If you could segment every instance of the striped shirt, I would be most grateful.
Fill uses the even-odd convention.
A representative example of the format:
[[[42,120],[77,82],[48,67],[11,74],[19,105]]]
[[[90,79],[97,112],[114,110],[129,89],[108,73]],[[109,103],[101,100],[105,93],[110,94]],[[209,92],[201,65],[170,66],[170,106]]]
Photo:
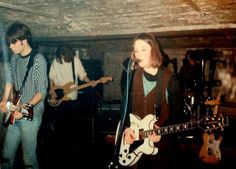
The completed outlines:
[[[39,117],[41,118],[44,110],[44,99],[46,98],[48,85],[47,66],[47,62],[45,58],[42,54],[38,53],[34,56],[33,64],[29,70],[28,75],[25,82],[23,87],[21,88],[24,78],[25,75],[27,70],[27,66],[30,58],[30,56],[24,57],[19,56],[21,55],[12,55],[10,62],[10,69],[7,76],[6,82],[14,85],[16,91],[22,90],[21,91],[20,93],[22,97],[20,101],[22,104],[26,103],[38,92],[42,93],[43,98],[34,108],[34,117],[38,116]]]

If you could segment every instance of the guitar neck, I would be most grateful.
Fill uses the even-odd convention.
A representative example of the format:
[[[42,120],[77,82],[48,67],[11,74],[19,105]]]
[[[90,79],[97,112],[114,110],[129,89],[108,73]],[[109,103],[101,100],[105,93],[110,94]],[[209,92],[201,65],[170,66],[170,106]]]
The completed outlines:
[[[221,129],[225,126],[229,125],[228,120],[228,119],[227,115],[225,120],[223,117],[212,117],[208,116],[210,117],[204,117],[200,120],[196,121],[192,121],[184,123],[176,124],[177,125],[172,125],[161,127],[157,129],[148,130],[144,131],[140,131],[141,138],[143,138],[147,137],[152,134],[155,133],[158,135],[164,135],[181,132],[184,131],[192,130],[198,128],[200,128],[206,132],[207,131],[209,131],[217,129]]]
[[[83,84],[69,89],[69,93],[74,91],[79,90],[92,86],[92,83],[88,82],[88,83]],[[96,80],[96,82],[95,80],[96,84],[100,83],[100,80]]]
[[[191,130],[197,128],[197,126],[198,122],[186,122],[188,123],[184,123],[173,125],[161,127],[160,128],[151,130],[143,131],[141,135],[143,135],[143,137],[147,137],[152,134],[155,133],[158,135],[165,135],[169,134],[176,133],[183,131]]]

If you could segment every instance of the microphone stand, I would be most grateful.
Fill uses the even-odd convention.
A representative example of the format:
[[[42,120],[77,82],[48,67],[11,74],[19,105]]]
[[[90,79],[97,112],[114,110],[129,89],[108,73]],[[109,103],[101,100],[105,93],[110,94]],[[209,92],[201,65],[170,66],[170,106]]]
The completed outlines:
[[[110,161],[108,167],[109,169],[113,168],[118,169],[118,159],[120,146],[122,139],[122,135],[124,130],[124,126],[128,116],[126,115],[128,115],[127,111],[128,107],[128,103],[130,92],[131,84],[132,84],[131,82],[133,78],[134,70],[134,63],[131,58],[127,66],[126,77],[126,86],[125,91],[122,97],[120,109],[121,119],[118,126],[116,133],[116,137],[114,155],[115,160],[114,161]]]

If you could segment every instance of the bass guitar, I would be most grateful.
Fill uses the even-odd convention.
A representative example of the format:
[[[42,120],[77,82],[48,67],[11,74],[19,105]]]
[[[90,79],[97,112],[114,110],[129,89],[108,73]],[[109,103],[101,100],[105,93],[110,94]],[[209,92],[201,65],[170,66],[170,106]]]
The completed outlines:
[[[137,163],[137,162],[143,154],[152,155],[154,155],[158,153],[158,148],[154,146],[153,142],[149,139],[149,136],[154,133],[158,135],[163,135],[170,134],[178,132],[185,131],[197,128],[201,128],[205,131],[209,131],[209,130],[221,127],[223,122],[223,118],[221,117],[204,117],[200,120],[196,121],[190,121],[190,122],[173,125],[161,127],[157,129],[153,129],[154,123],[156,122],[156,118],[155,115],[150,114],[141,119],[133,114],[130,114],[130,122],[131,126],[130,126],[133,130],[135,134],[135,142],[131,145],[126,143],[123,137],[121,142],[119,154],[119,163],[123,166],[131,166]]]
[[[71,99],[66,95],[74,91],[81,90],[83,89],[91,86],[95,84],[91,82],[90,82],[77,86],[73,86],[75,85],[74,82],[68,82],[68,83],[62,86],[53,85],[54,94],[50,95],[50,97],[48,97],[47,102],[48,102],[50,106],[55,107],[59,106],[63,101],[67,101]],[[108,82],[108,81],[112,81],[112,77],[101,77],[101,78],[95,81],[96,85],[100,83],[104,84]]]

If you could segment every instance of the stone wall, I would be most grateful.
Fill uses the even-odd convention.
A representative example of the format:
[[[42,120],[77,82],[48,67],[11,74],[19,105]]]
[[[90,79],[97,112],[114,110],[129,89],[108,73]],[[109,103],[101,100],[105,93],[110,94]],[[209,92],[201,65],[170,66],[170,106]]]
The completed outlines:
[[[122,66],[122,62],[124,61],[126,57],[129,57],[132,49],[132,39],[119,39],[121,40],[93,41],[86,42],[84,47],[81,42],[77,44],[73,42],[74,43],[66,42],[72,45],[73,48],[78,50],[83,49],[86,47],[89,51],[90,57],[92,59],[96,59],[101,60],[104,76],[113,76],[113,81],[103,85],[104,90],[103,99],[107,101],[116,100],[122,99],[121,98],[120,83],[122,70],[123,70]],[[178,71],[182,64],[182,60],[184,57],[187,50],[192,49],[192,50],[203,49],[201,48],[190,48],[167,46],[164,45],[164,51],[169,55],[170,59],[177,59]],[[57,45],[53,44],[41,45],[39,43],[39,49],[46,57],[48,61],[48,66],[50,66],[52,60],[56,49]],[[214,48],[214,50],[220,53],[219,57],[223,59],[232,58],[234,57],[236,53],[234,49],[220,48]],[[1,66],[0,71],[1,79],[4,79],[3,76],[4,66]],[[3,81],[1,80],[0,84],[1,90],[1,94],[3,90]],[[218,91],[214,89],[215,93]]]

